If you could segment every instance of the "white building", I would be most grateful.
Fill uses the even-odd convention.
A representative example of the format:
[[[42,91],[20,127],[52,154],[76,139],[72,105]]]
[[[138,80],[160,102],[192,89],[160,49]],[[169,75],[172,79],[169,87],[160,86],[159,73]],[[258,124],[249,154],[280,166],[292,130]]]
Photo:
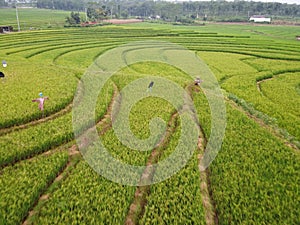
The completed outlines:
[[[254,15],[252,16],[251,16],[249,20],[250,22],[261,23],[271,23],[271,18],[259,15],[260,16]]]

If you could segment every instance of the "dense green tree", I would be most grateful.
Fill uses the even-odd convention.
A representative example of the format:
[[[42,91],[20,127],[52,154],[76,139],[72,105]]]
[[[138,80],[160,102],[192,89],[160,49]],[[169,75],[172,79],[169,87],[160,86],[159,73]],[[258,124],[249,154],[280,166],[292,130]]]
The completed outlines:
[[[71,25],[80,24],[81,22],[81,20],[79,12],[76,13],[72,11],[70,17],[68,17],[66,18],[66,22]]]
[[[108,11],[107,11],[102,8],[88,8],[87,11],[87,16],[90,21],[99,21],[105,19],[108,13]]]

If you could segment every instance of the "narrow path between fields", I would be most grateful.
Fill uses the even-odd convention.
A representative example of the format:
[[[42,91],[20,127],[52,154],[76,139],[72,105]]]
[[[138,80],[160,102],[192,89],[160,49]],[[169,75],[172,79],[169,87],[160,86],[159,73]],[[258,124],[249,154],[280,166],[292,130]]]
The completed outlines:
[[[209,225],[217,225],[218,223],[218,216],[216,210],[215,203],[213,199],[212,192],[210,184],[210,181],[209,176],[210,178],[209,167],[208,169],[207,167],[205,171],[203,171],[200,164],[205,152],[205,148],[208,142],[204,131],[199,122],[197,118],[194,119],[196,119],[199,132],[198,145],[197,143],[198,151],[198,165],[200,176],[200,188],[202,199],[202,204],[205,212],[205,216],[206,224]],[[195,86],[194,83],[189,85],[186,89],[192,99],[192,93],[195,92],[199,92],[202,90],[198,87],[200,86]],[[193,116],[197,117],[197,114]]]
[[[44,192],[35,203],[31,210],[29,211],[27,216],[24,220],[23,225],[27,225],[30,224],[31,217],[32,217],[37,213],[37,209],[36,209],[39,204],[46,200],[50,197],[51,193],[48,193],[48,190],[53,186],[64,180],[68,175],[70,170],[77,165],[77,164],[81,159],[81,155],[76,144],[73,144],[72,146],[68,148],[68,162],[65,167],[56,177],[54,180],[50,181]],[[102,135],[112,126],[110,121],[108,120],[111,116],[113,104],[118,92],[117,86],[113,83],[114,89],[114,93],[106,113],[103,117],[96,125],[97,127],[101,127],[102,128],[100,134],[101,135]],[[43,153],[41,154],[47,155],[52,154],[52,153],[57,150],[53,149]],[[71,142],[67,143],[70,144]]]
[[[257,81],[256,84],[258,91],[263,95],[264,95],[262,90],[261,87],[261,83],[265,82],[269,80],[273,80],[275,78],[273,77],[269,78],[268,78]]]
[[[57,118],[71,111],[73,103],[73,99],[72,102],[67,105],[66,107],[61,110],[46,117],[40,118],[41,119],[31,121],[27,123],[16,126],[12,126],[7,128],[4,128],[0,129],[0,136],[16,131],[40,124]]]
[[[138,220],[143,216],[147,202],[147,198],[150,194],[151,185],[144,186],[138,186],[134,195],[134,199],[129,208],[129,211],[125,220],[125,225],[131,225],[138,224]],[[166,132],[156,146],[152,151],[149,157],[147,162],[147,166],[153,165],[153,164],[157,163],[159,158],[163,151],[163,149],[169,142],[171,136],[177,127],[177,123],[176,121],[178,117],[178,113],[176,112],[172,114],[172,115],[168,123]],[[151,182],[153,178],[156,170],[152,167],[148,167],[143,173],[140,180],[140,184],[147,183]],[[171,126],[174,124],[176,126]]]
[[[218,218],[216,212],[214,203],[212,197],[212,193],[210,188],[209,173],[208,169],[204,171],[201,171],[200,166],[200,161],[204,154],[205,146],[207,142],[203,130],[198,122],[197,122],[200,133],[198,140],[198,160],[200,179],[199,183],[202,197],[202,204],[204,208],[205,212],[205,216],[206,224],[211,225],[218,225]],[[151,185],[137,187],[133,201],[129,208],[129,212],[128,213],[125,221],[125,225],[132,225],[139,224],[139,219],[143,217],[147,203],[147,197],[151,195],[150,191]],[[168,128],[163,139],[159,143],[153,151],[148,159],[147,165],[151,165],[158,162],[160,156],[164,147],[168,144],[170,137],[177,127],[176,119],[178,118],[178,113],[174,113],[168,123]],[[140,183],[144,183],[152,180],[155,173],[155,169],[151,168],[143,172]],[[194,83],[186,87],[186,89],[191,98],[193,90],[195,92]],[[193,114],[195,121],[198,121],[197,116]],[[175,126],[171,126],[175,121]]]
[[[101,127],[102,130],[100,132],[101,135],[107,131],[111,126],[111,124],[108,119],[110,118],[111,113],[113,104],[116,97],[118,93],[118,89],[116,85],[114,83],[113,85],[114,89],[114,93],[110,102],[106,110],[106,114],[97,122],[95,126],[97,127]],[[38,155],[45,154],[49,154],[62,148],[63,147],[69,148],[65,146],[71,145],[69,144],[75,141],[73,140],[71,140],[66,143],[61,143],[61,144],[57,146],[53,146],[46,149],[45,150],[44,152],[35,153],[29,156],[28,155],[16,160],[12,163],[4,164],[1,166],[0,165],[1,168],[6,166],[14,164],[24,160],[30,160],[37,156]],[[87,128],[87,130],[89,129],[91,128]]]
[[[35,120],[30,121],[26,123],[15,126],[12,126],[5,128],[0,129],[0,136],[16,131],[40,124],[57,118],[66,114],[72,110],[73,102],[73,97],[71,101],[71,102],[62,109],[61,110],[42,118]],[[78,85],[78,87],[81,87],[81,85]],[[81,82],[79,79],[79,83]]]
[[[294,70],[289,70],[277,72],[275,72],[269,77],[263,78],[256,81],[257,88],[259,92],[263,95],[263,92],[261,88],[261,83],[275,79],[276,77],[287,73],[296,73],[300,72],[300,70],[298,69],[292,69]]]
[[[70,168],[76,166],[76,165],[79,161],[80,157],[80,153],[77,149],[75,144],[75,148],[74,145],[68,149],[68,156],[69,156],[67,164],[65,166],[57,176],[54,180],[49,181],[49,182],[45,190],[44,194],[41,195],[32,208],[33,209],[29,211],[27,216],[24,220],[23,225],[27,225],[30,224],[31,217],[33,217],[37,212],[36,208],[41,202],[45,201],[50,197],[50,193],[47,193],[51,186],[53,186],[64,180],[68,175],[69,174],[68,171],[70,171]]]
[[[204,155],[205,148],[207,141],[203,134],[202,128],[201,131],[198,141],[198,148],[199,152],[198,157],[198,162],[200,174],[200,188],[202,197],[202,201],[203,207],[205,211],[205,216],[206,224],[209,225],[217,225],[218,223],[218,218],[217,213],[215,209],[215,204],[212,195],[212,191],[210,187],[209,170],[207,169],[204,171],[202,171],[200,163]]]
[[[233,100],[227,99],[227,101],[230,105],[244,114],[249,118],[256,122],[257,124],[266,129],[272,134],[278,138],[281,139],[284,144],[289,147],[295,150],[299,151],[300,149],[294,144],[288,140],[282,134],[280,130],[282,128],[275,127],[271,125],[271,126],[267,124],[261,119],[251,114],[246,110],[235,102]]]

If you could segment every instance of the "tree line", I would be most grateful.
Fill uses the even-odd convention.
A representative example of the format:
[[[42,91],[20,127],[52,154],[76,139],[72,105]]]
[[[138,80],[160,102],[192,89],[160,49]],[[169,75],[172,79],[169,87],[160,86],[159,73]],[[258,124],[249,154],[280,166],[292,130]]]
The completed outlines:
[[[93,8],[91,7],[85,9],[87,21],[84,19],[82,19],[79,12],[74,12],[72,11],[70,15],[66,19],[66,23],[69,25],[77,25],[83,23],[81,22],[99,22],[107,18],[110,13],[110,11],[105,9],[104,7],[98,7],[98,8],[94,6]]]
[[[158,18],[169,21],[174,21],[182,19],[190,19],[201,18],[209,20],[216,20],[221,18],[230,20],[247,20],[250,15],[263,15],[277,17],[287,17],[291,18],[296,17],[300,17],[300,5],[292,4],[284,4],[274,2],[270,3],[236,0],[232,2],[228,2],[223,0],[208,1],[202,2],[173,2],[146,0],[101,0],[96,2],[92,2],[89,0],[35,0],[37,8],[42,8],[64,10],[75,11],[77,12],[84,11],[88,8],[93,9],[101,9],[110,15],[111,17],[118,18],[138,17],[145,18]],[[0,6],[4,4],[8,5],[7,1],[0,0]],[[12,2],[14,0],[8,0]]]

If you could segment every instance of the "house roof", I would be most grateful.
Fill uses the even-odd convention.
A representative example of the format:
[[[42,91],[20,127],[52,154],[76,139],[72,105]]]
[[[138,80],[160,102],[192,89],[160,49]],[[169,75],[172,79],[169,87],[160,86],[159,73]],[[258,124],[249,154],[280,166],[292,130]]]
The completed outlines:
[[[269,18],[264,16],[265,15],[254,15],[250,17],[253,18]]]

